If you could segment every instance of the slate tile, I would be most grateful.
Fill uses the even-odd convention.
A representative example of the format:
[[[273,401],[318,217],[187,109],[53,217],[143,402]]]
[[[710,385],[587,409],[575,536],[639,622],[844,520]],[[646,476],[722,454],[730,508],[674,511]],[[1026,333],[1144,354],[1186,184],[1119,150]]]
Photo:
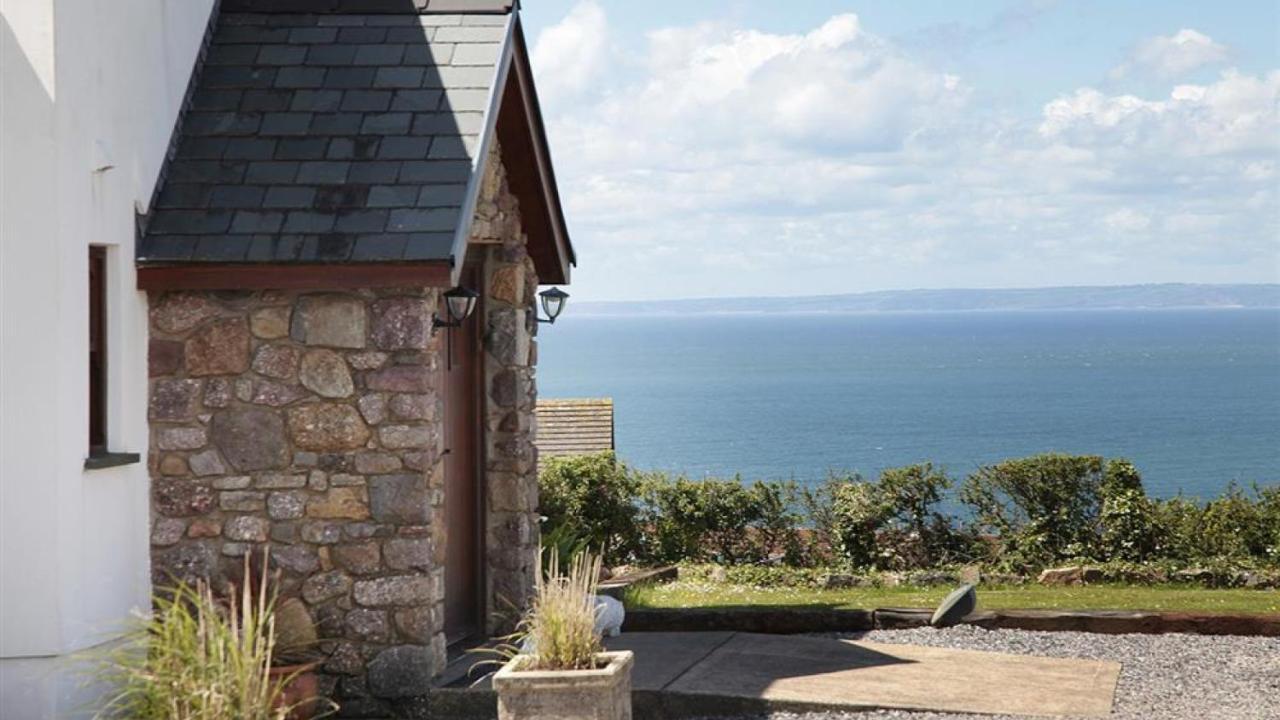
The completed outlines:
[[[378,112],[386,111],[390,106],[394,92],[386,90],[350,90],[345,92],[341,104],[341,109],[349,111]]]
[[[469,179],[471,171],[471,162],[452,160],[428,160],[425,161],[404,162],[398,177],[398,182],[433,183],[452,183],[465,182]]]
[[[266,162],[253,162],[249,164],[244,178],[244,182],[268,184],[293,182],[297,174],[299,162],[268,161]]]
[[[420,16],[418,20],[419,24],[424,27],[437,27],[458,25],[462,24],[462,15],[458,14],[429,14]]]
[[[368,207],[412,207],[417,203],[419,192],[418,185],[379,185],[370,187],[367,202]]]
[[[258,26],[232,26],[220,23],[215,35],[214,42],[218,44],[225,44],[248,43],[258,45],[268,43],[275,43],[286,42],[292,32],[286,28],[270,28]]]
[[[179,143],[176,154],[177,158],[196,160],[222,158],[230,138],[204,137],[183,137]]]
[[[284,213],[280,212],[248,210],[236,211],[234,220],[231,224],[231,232],[239,234],[272,233],[279,232],[284,218]]]
[[[296,260],[301,259],[307,241],[307,237],[302,235],[279,235],[274,243],[274,259],[282,261],[287,260]]]
[[[352,64],[360,66],[385,66],[398,65],[404,53],[404,46],[400,44],[390,44],[385,43],[356,45],[356,53]]]
[[[366,234],[357,237],[350,259],[354,261],[393,261],[402,259],[406,242],[409,237],[405,234]]]
[[[305,254],[307,258],[320,262],[341,262],[349,259],[355,239],[349,235],[325,234],[309,240]]]
[[[161,234],[192,235],[225,233],[231,224],[232,213],[224,210],[163,210],[156,213],[149,225],[149,231]]]
[[[375,87],[396,88],[418,88],[422,83],[424,72],[423,68],[417,67],[381,67],[377,69],[373,83]]]
[[[241,136],[256,134],[262,117],[256,113],[210,112],[189,112],[184,120],[182,130],[184,136],[194,137],[205,136]]]
[[[430,138],[418,137],[393,136],[383,138],[379,148],[378,155],[379,159],[418,159],[426,157],[429,148]]]
[[[243,137],[241,138],[232,138],[228,140],[223,157],[227,159],[256,160],[264,160],[271,159],[276,148],[277,140],[257,137]]]
[[[248,90],[243,93],[241,111],[259,111],[263,112],[288,110],[294,92],[286,90]]]
[[[483,113],[468,113],[419,113],[415,115],[413,133],[429,135],[478,135],[483,125]]]
[[[206,67],[229,65],[253,65],[259,49],[258,45],[240,45],[212,44],[209,49],[205,61]]]
[[[502,26],[464,26],[440,27],[433,36],[433,41],[440,42],[473,43],[499,43],[505,38],[506,28]]]
[[[334,67],[327,70],[324,80],[324,87],[338,89],[362,89],[369,88],[372,84],[375,68],[369,67]],[[309,70],[320,70],[317,68],[305,68]]]
[[[232,111],[238,110],[244,91],[238,90],[224,89],[222,90],[199,90],[192,95],[190,111],[195,112]]]
[[[462,25],[479,26],[504,26],[508,23],[509,16],[505,14],[469,14],[462,16]]]
[[[326,69],[321,67],[291,66],[280,68],[275,79],[275,86],[283,88],[317,88],[325,86],[326,74]]]
[[[335,42],[338,32],[338,28],[328,27],[311,27],[309,28],[297,28],[287,31],[287,41],[296,44],[310,44],[331,43]]]
[[[429,45],[408,45],[401,62],[402,65],[426,66],[440,66],[450,64],[455,48],[452,44],[433,43]]]
[[[374,184],[394,183],[401,172],[401,163],[397,161],[368,161],[364,162],[352,162],[348,177],[348,183]]]
[[[400,90],[395,93],[395,97],[391,104],[391,111],[411,111],[415,112],[432,111],[439,107],[443,93],[439,90]]]
[[[462,44],[456,45],[449,64],[455,66],[478,65],[486,65],[491,66],[497,63],[500,47],[500,43],[485,43],[483,44]]]
[[[307,47],[295,45],[263,45],[260,50],[257,57],[257,64],[267,66],[280,66],[297,65],[302,63],[307,54]]]
[[[317,188],[314,207],[318,209],[333,209],[355,207],[363,207],[367,204],[368,186],[358,185],[342,185],[340,186],[329,186]]]
[[[228,26],[233,25],[265,25],[265,18],[262,14],[252,13],[233,12],[228,4],[224,4],[223,11],[219,17],[219,24]]]
[[[408,236],[402,259],[405,260],[422,260],[443,259],[451,257],[454,236],[452,232],[430,232],[426,233],[413,233]]]
[[[156,208],[202,208],[207,206],[211,191],[209,185],[175,182],[170,179],[164,185],[156,201]]]
[[[313,205],[316,192],[315,188],[305,187],[282,187],[278,186],[267,188],[261,205],[266,208],[307,208]]]
[[[212,189],[209,199],[209,207],[218,208],[253,208],[261,204],[265,192],[263,187],[247,185],[219,185]]]
[[[349,45],[311,45],[304,62],[308,65],[333,66],[346,66],[352,64],[355,58],[357,46]]]
[[[483,112],[488,106],[488,91],[479,89],[459,89],[447,88],[440,108],[445,111],[458,112]]]
[[[166,182],[173,183],[226,183],[239,182],[244,178],[247,164],[238,162],[225,162],[201,160],[189,160],[179,159],[172,162],[168,165]]]
[[[340,29],[335,42],[357,44],[371,44],[384,42],[387,31],[385,27],[347,27]],[[370,21],[366,18],[366,23]]]
[[[455,207],[461,205],[465,195],[466,185],[459,183],[455,184],[423,185],[416,200],[416,207]]]
[[[336,216],[332,213],[309,211],[290,211],[284,223],[283,231],[289,233],[323,233],[332,231]]]
[[[308,137],[306,138],[288,138],[279,140],[276,148],[275,159],[282,160],[306,160],[323,158],[328,144],[328,139],[323,137]],[[314,121],[318,122],[320,116],[316,116]]]
[[[388,232],[451,231],[455,226],[455,220],[458,214],[457,209],[436,209],[397,209],[391,210],[387,227]]]
[[[388,210],[379,210],[356,209],[339,212],[334,227],[335,231],[345,233],[366,233],[381,232],[386,228],[388,217]]]
[[[283,113],[268,113],[263,118],[260,129],[262,135],[302,135],[306,134],[311,123],[312,117],[311,113],[305,112],[287,112]]]
[[[317,161],[315,162],[302,162],[296,179],[298,184],[340,184],[347,181],[347,176],[351,163],[336,161]]]
[[[429,35],[431,31],[426,30],[420,25],[415,23],[409,26],[389,28],[386,37],[386,42],[391,43],[400,43],[412,46],[415,45],[424,45],[431,39]]]
[[[405,12],[405,0],[344,0],[347,6],[365,8],[365,12],[379,12],[392,14],[385,14],[369,15],[366,20],[366,25],[372,27],[389,27],[420,26],[416,15]],[[342,4],[343,0],[337,0]]]
[[[344,27],[363,26],[368,16],[361,14],[327,14],[316,16],[316,25],[325,27]]]
[[[310,134],[318,136],[347,135],[353,135],[358,133],[363,116],[359,113],[343,113],[332,113],[318,114],[313,117]]]
[[[428,158],[435,159],[470,159],[474,154],[474,139],[468,136],[452,136],[442,135],[433,137]]]
[[[246,254],[250,240],[250,236],[234,235],[225,235],[221,236],[208,236],[200,237],[191,256],[192,261],[215,262],[225,262],[242,261]]]
[[[378,137],[361,136],[352,138],[347,137],[341,138],[334,138],[330,143],[326,157],[330,159],[355,160],[363,160],[375,158],[380,140]]]
[[[142,239],[138,252],[139,260],[156,261],[174,261],[189,260],[200,236],[148,235]]]
[[[409,112],[403,113],[375,113],[365,115],[361,127],[361,133],[367,135],[407,135],[410,131],[412,116]]]
[[[250,242],[245,254],[245,260],[251,262],[269,262],[274,258],[275,246],[275,236],[258,234],[250,236]]]
[[[434,72],[438,75],[442,87],[482,89],[487,90],[494,81],[496,70],[493,66],[478,66],[456,67],[449,66],[436,68]]]
[[[276,69],[241,66],[212,66],[204,69],[200,79],[201,86],[205,88],[263,88],[270,87],[275,79]]]
[[[293,111],[312,112],[329,112],[338,110],[343,98],[343,91],[327,90],[302,89],[293,93],[291,102],[287,108]]]

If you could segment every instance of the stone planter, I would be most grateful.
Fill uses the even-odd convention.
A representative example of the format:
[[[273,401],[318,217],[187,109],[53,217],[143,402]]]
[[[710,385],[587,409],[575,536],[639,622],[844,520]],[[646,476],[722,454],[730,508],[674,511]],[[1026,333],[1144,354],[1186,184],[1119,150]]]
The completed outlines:
[[[500,720],[631,720],[631,672],[634,661],[632,651],[602,652],[597,656],[604,665],[601,669],[568,671],[516,671],[527,656],[517,656],[494,675],[492,682],[498,696],[498,716]]]

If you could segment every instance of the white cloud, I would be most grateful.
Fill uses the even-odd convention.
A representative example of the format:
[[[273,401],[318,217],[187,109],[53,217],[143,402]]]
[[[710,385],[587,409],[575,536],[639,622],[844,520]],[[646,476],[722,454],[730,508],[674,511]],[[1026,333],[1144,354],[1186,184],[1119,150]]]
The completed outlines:
[[[1112,77],[1118,79],[1135,73],[1148,72],[1162,78],[1172,79],[1181,77],[1202,67],[1226,63],[1231,53],[1228,47],[1193,29],[1183,28],[1173,35],[1148,38],[1137,45],[1123,63],[1112,70]]]
[[[895,286],[1011,285],[1254,278],[1275,264],[1276,161],[1280,159],[1280,70],[1257,76],[1227,70],[1211,83],[1177,85],[1155,98],[1085,88],[1047,100],[1039,117],[1019,117],[978,106],[966,81],[922,64],[848,14],[836,16],[804,33],[780,34],[710,22],[652,32],[643,48],[584,84],[550,76],[569,59],[535,65],[540,90],[557,82],[578,95],[544,103],[570,225],[582,264],[574,280],[581,297],[610,298],[841,292]],[[596,38],[609,32],[604,14],[592,4]],[[583,25],[581,5],[558,28]],[[1210,263],[1223,275],[1186,276]]]
[[[588,88],[601,72],[606,59],[607,37],[607,25],[604,11],[595,0],[585,0],[575,6],[563,20],[541,32],[535,42],[531,55],[531,62],[538,76],[539,93],[548,102],[562,101]]]

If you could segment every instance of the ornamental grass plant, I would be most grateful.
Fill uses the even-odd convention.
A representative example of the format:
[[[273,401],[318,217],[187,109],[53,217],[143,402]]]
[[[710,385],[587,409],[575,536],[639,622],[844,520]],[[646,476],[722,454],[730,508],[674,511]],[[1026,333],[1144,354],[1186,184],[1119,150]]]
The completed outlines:
[[[92,678],[112,687],[95,717],[182,720],[286,720],[292,708],[283,701],[283,690],[292,678],[272,676],[271,669],[276,643],[273,594],[269,593],[265,576],[261,583],[242,583],[228,603],[220,604],[207,583],[181,584],[155,597],[153,612],[97,663]]]
[[[540,574],[531,606],[521,623],[519,635],[523,640],[523,652],[526,657],[518,670],[584,670],[597,668],[597,656],[602,650],[601,640],[596,628],[596,597],[602,564],[602,556],[584,551],[573,554],[568,564],[567,573],[562,574],[559,557],[552,553],[546,564],[546,571]]]

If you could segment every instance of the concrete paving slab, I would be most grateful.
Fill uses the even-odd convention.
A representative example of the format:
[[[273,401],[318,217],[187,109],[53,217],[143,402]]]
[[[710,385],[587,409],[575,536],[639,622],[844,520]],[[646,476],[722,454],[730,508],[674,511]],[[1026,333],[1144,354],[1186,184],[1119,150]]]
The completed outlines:
[[[807,637],[737,633],[664,686],[667,692],[822,704],[837,710],[876,707],[930,711],[1049,716],[1106,716],[1111,712],[1120,663],[1078,659],[1065,659]],[[692,641],[669,637],[653,639],[649,652],[664,654],[664,648]]]
[[[624,633],[616,637],[604,639],[607,650],[632,650],[636,656],[632,672],[632,686],[634,690],[661,690],[730,639],[736,633],[728,632],[647,632],[643,633]]]

